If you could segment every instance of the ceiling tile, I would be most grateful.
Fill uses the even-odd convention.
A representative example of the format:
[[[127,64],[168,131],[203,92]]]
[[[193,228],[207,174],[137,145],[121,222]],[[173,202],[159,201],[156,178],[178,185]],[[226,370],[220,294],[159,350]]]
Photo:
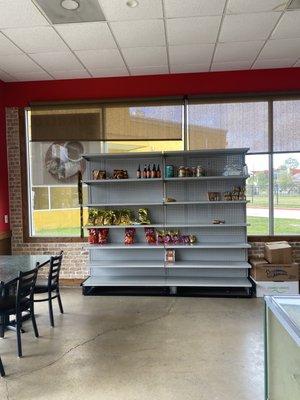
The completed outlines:
[[[127,70],[124,65],[124,67],[114,68],[99,68],[91,69],[90,72],[91,73],[93,77],[113,77],[124,76],[128,76],[129,74]]]
[[[191,0],[187,1],[177,0],[164,0],[166,17],[170,18],[179,17],[209,16],[210,15],[222,15],[223,9],[225,4],[225,0]]]
[[[153,66],[147,67],[149,66],[139,67],[134,67],[130,68],[130,71],[131,75],[151,75],[168,74],[169,72],[168,68],[165,64],[165,66]]]
[[[37,26],[50,25],[46,19],[39,11],[31,1],[25,0],[0,0],[0,29],[6,28],[23,27],[30,27]]]
[[[190,45],[174,46],[170,46],[169,49],[170,62],[173,66],[177,64],[179,65],[190,64],[204,64],[209,66],[213,52],[214,48],[214,44],[203,44],[201,45]]]
[[[14,76],[18,81],[36,81],[49,80],[53,80],[53,78],[48,74],[44,71],[40,70],[42,71],[34,72],[29,72],[19,73],[15,73]]]
[[[290,0],[229,0],[227,7],[227,13],[232,13],[236,14],[241,13],[250,13],[254,12],[273,11],[280,11],[284,10],[286,3]]]
[[[75,79],[90,78],[90,74],[85,70],[84,69],[80,70],[73,70],[55,71],[51,72],[52,76],[56,79]]]
[[[300,60],[298,60],[294,66],[295,67],[300,67]]]
[[[171,73],[189,73],[204,72],[208,72],[209,70],[209,63],[205,63],[207,64],[189,64],[177,65],[171,66]]]
[[[170,45],[194,44],[207,43],[214,43],[216,40],[221,19],[221,16],[210,16],[208,17],[182,18],[170,19],[167,20],[167,25],[168,41]]]
[[[40,53],[32,54],[31,57],[40,65],[50,73],[55,71],[78,70],[84,70],[84,69],[76,57],[69,51],[67,52],[56,52]]]
[[[18,54],[16,55],[12,55],[0,58],[0,69],[10,74],[10,75],[14,75],[16,73],[35,72],[39,72],[43,70],[33,61],[26,55],[24,54]]]
[[[248,42],[242,42],[220,43],[218,44],[215,53],[214,59],[214,63],[233,62],[242,61],[246,61],[253,62],[255,58],[258,54],[264,43],[263,41],[250,41]]]
[[[128,48],[122,49],[122,53],[125,59],[126,64],[130,67],[159,66],[167,65],[167,56],[166,47],[139,47],[137,48]]]
[[[107,20],[110,21],[133,20],[136,19],[150,19],[161,18],[163,17],[162,6],[162,0],[140,0],[138,7],[131,8],[126,4],[126,0],[99,0],[99,3],[104,13]]]
[[[260,59],[256,60],[255,64],[253,65],[252,69],[256,69],[273,68],[279,68],[290,67],[294,65],[296,60],[295,58],[293,59]]]
[[[165,46],[165,41],[164,24],[162,20],[138,20],[140,21],[120,22],[114,22],[110,24],[113,32],[119,45],[123,48],[128,47],[162,46]]]
[[[8,39],[1,33],[0,34],[0,56],[3,56],[17,54],[22,54],[22,51],[17,47]]]
[[[14,76],[11,76],[3,71],[0,70],[0,80],[4,81],[5,82],[9,82],[16,81],[16,78],[12,77]]]
[[[88,50],[76,51],[76,54],[86,67],[89,70],[102,69],[116,68],[116,69],[124,67],[124,63],[120,54],[118,50],[111,49],[109,50]]]
[[[259,13],[251,14],[229,15],[225,16],[222,26],[219,41],[222,42],[243,41],[247,41],[265,39],[269,36],[280,16],[280,14],[275,12],[270,13]]]
[[[35,53],[57,51],[61,50],[62,51],[68,49],[66,45],[52,27],[35,27],[31,28],[27,28],[7,29],[3,32],[17,45],[23,50],[27,53]]]
[[[246,70],[250,69],[252,62],[246,61],[240,61],[238,62],[231,62],[217,63],[213,63],[212,68],[211,66],[211,71],[221,71],[240,70]]]
[[[276,27],[271,37],[272,39],[287,38],[295,38],[300,37],[300,11],[291,11],[284,13],[284,14],[279,23]]]
[[[55,27],[62,37],[70,47],[73,50],[84,50],[101,49],[105,49],[116,48],[116,44],[110,31],[108,27],[107,23],[99,22],[93,22],[91,23],[82,23],[70,24],[58,25]]]
[[[300,38],[296,38],[294,39],[285,39],[269,40],[264,47],[260,55],[260,59],[269,59],[294,58],[296,59],[300,57]]]

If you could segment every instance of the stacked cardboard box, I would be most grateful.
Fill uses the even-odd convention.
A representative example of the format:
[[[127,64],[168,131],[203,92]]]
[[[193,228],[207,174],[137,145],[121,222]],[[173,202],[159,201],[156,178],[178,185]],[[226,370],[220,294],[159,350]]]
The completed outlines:
[[[256,285],[256,297],[262,297],[266,295],[291,295],[299,294],[299,264],[293,262],[291,246],[286,242],[273,242],[265,244],[264,258],[256,259],[249,259],[252,266],[250,274],[252,279]]]

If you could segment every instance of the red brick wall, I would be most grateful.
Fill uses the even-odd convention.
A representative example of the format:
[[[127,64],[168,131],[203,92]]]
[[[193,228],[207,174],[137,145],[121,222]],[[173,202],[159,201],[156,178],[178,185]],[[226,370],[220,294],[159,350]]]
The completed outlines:
[[[20,169],[21,167],[20,160],[19,127],[18,108],[7,108],[6,112],[7,134],[8,160],[9,188],[10,211],[11,215],[12,243],[12,250],[13,254],[56,254],[62,249],[65,255],[62,270],[62,278],[68,278],[73,279],[86,277],[88,273],[86,266],[86,262],[88,258],[88,253],[84,248],[84,243],[24,243],[23,237],[22,214],[21,178]],[[263,256],[263,242],[254,242],[249,252],[249,256]],[[300,263],[300,242],[292,242],[295,259]],[[26,174],[26,171],[21,172]]]
[[[0,172],[0,218],[0,233],[9,231],[9,224],[5,223],[4,218],[5,215],[8,215],[9,210],[8,201],[8,191],[7,168],[7,155],[6,150],[5,127],[5,119],[4,96],[4,83],[0,81]]]

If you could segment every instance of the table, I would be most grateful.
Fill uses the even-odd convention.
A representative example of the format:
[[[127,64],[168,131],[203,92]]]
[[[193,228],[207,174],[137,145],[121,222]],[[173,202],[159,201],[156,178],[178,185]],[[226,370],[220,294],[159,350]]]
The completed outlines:
[[[291,400],[300,399],[300,296],[266,296],[265,299],[265,395],[265,400]]]

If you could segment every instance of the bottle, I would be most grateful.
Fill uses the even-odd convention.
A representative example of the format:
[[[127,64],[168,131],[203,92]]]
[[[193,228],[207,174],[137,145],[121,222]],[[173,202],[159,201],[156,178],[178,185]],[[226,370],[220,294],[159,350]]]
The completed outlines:
[[[153,164],[153,167],[151,173],[151,178],[156,178],[157,176],[157,174],[155,164]]]
[[[147,169],[146,164],[145,164],[143,172],[143,178],[147,178]]]
[[[137,179],[140,179],[141,177],[141,171],[140,166],[139,164],[137,171]]]
[[[156,176],[157,178],[161,178],[161,173],[159,163],[157,167]]]
[[[151,171],[150,164],[148,164],[147,173],[147,178],[151,178]]]

